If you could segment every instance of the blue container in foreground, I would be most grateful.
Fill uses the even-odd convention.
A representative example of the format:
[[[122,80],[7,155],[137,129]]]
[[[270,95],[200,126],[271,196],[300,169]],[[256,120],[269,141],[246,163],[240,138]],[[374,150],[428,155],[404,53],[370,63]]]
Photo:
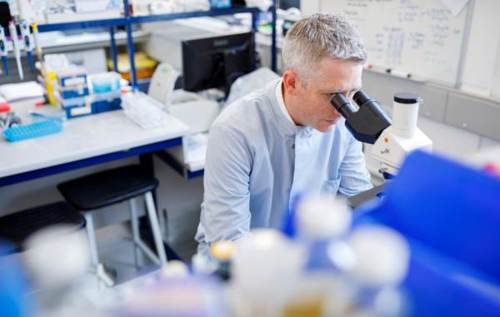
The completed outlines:
[[[432,154],[417,151],[407,157],[397,177],[387,185],[385,198],[379,202],[372,201],[360,207],[355,215],[355,224],[370,222],[382,223],[395,229],[404,235],[409,241],[412,254],[408,275],[403,286],[410,292],[411,316],[500,316],[500,252],[498,248],[500,244],[500,178]]]
[[[23,271],[20,259],[18,254],[11,255],[11,250],[16,248],[12,245],[0,240],[0,316],[19,317],[27,317],[34,316],[34,309],[31,297],[28,293],[29,291],[29,286],[25,275]]]

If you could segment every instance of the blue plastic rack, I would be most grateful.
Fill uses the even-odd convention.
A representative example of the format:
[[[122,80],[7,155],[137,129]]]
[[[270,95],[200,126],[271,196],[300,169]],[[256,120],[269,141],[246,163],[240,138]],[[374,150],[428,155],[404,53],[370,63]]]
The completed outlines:
[[[24,140],[43,136],[58,133],[62,131],[63,125],[61,120],[51,119],[50,120],[40,121],[24,125],[18,125],[8,128],[3,131],[3,135],[5,139],[9,142],[16,142]]]

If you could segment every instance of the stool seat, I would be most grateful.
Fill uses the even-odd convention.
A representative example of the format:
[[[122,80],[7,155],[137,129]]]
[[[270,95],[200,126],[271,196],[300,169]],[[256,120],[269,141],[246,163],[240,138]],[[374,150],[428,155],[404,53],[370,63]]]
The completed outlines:
[[[156,178],[147,175],[141,167],[136,164],[112,169],[75,179],[62,183],[57,186],[60,192],[69,204],[80,211],[85,211],[94,210],[105,207],[128,200],[154,190],[158,186],[158,182]]]
[[[16,252],[22,250],[22,245],[28,236],[43,228],[58,224],[73,225],[76,231],[85,227],[85,218],[65,202],[56,202],[23,210],[0,218],[0,239],[4,239],[13,243],[17,248]]]

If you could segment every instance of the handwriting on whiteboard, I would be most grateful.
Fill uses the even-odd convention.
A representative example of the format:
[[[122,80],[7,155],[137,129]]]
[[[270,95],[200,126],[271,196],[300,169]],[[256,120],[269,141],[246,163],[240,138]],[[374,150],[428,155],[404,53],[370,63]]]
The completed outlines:
[[[427,77],[443,83],[454,84],[456,80],[464,31],[467,10],[462,10],[460,14],[456,16],[439,0],[324,0],[322,6],[325,10],[344,14],[358,26],[368,51],[369,63],[383,67],[400,69]]]

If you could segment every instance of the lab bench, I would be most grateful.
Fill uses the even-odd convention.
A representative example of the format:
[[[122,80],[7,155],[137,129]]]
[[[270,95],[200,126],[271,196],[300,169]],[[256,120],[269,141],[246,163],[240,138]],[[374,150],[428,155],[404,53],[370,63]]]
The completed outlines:
[[[181,144],[183,135],[188,132],[188,128],[184,123],[168,114],[168,124],[161,128],[146,130],[138,126],[128,119],[122,110],[118,110],[66,121],[62,133],[11,144],[4,140],[0,140],[0,152],[3,153],[0,169],[0,187],[76,169],[129,157],[151,154],[164,149]],[[32,100],[12,104],[12,109],[22,117],[26,117],[28,112],[34,105]]]

